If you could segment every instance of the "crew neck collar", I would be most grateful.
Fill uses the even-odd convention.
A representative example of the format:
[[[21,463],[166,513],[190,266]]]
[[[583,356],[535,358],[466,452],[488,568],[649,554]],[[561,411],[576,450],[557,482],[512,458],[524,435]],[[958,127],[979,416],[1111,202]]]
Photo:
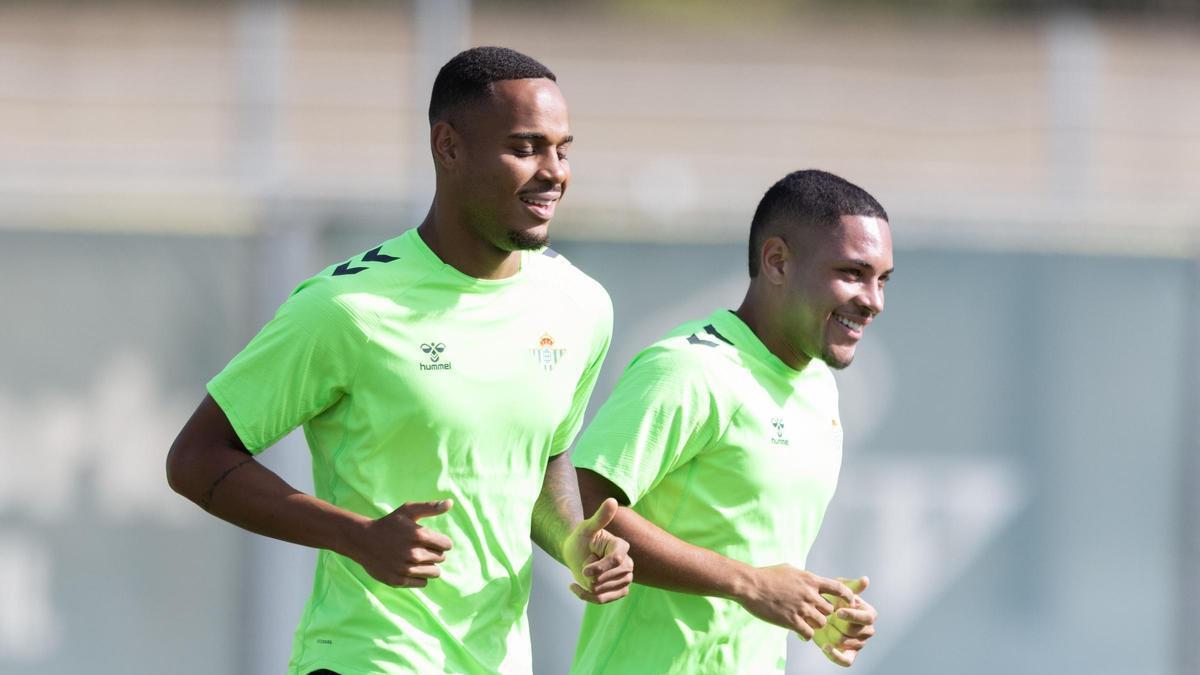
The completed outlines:
[[[798,370],[786,364],[767,347],[758,336],[733,310],[721,309],[710,315],[710,321],[715,329],[740,350],[758,359],[788,378],[799,378],[813,371],[814,364],[820,359],[811,359],[805,367]]]
[[[467,290],[484,290],[505,288],[521,281],[526,274],[528,251],[518,251],[519,257],[519,270],[511,276],[500,279],[484,279],[471,276],[444,262],[428,245],[420,235],[416,227],[408,231],[406,235],[417,254],[423,261],[443,274],[452,278]]]

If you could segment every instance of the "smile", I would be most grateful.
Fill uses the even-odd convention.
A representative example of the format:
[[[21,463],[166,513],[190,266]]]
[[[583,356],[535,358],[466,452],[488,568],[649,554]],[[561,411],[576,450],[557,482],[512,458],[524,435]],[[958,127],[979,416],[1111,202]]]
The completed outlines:
[[[834,315],[833,317],[838,323],[854,332],[860,332],[864,329],[865,325],[864,323],[858,323],[850,320],[839,315]]]

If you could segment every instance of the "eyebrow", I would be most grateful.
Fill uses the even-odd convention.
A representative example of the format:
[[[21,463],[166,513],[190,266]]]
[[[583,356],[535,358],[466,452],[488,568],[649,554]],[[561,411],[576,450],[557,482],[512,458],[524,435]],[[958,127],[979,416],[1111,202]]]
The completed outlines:
[[[509,139],[520,140],[527,140],[548,142],[549,141],[548,137],[544,134],[536,132],[518,132],[509,135]],[[569,135],[557,145],[564,145],[572,142],[574,139],[573,135]]]
[[[873,265],[866,261],[861,259],[853,259],[847,262],[849,262],[854,265],[864,268],[873,272],[876,270]],[[889,269],[884,272],[880,273],[880,276],[884,276],[891,275],[894,271],[895,267]]]

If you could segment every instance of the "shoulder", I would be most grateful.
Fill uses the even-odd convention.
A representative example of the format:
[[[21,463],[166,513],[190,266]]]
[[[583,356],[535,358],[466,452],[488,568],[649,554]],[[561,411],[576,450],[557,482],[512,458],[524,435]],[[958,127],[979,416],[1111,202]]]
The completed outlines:
[[[641,371],[651,378],[669,380],[686,387],[715,390],[718,384],[731,376],[730,369],[737,352],[729,343],[707,331],[708,321],[698,320],[685,323],[677,327],[661,339],[639,352],[630,363],[630,369]]]
[[[328,334],[354,329],[366,333],[371,332],[376,316],[370,297],[357,290],[331,280],[327,274],[322,273],[305,280],[297,286],[276,313],[276,320],[299,325],[316,334]]]
[[[406,291],[416,286],[433,272],[428,262],[414,248],[410,231],[342,261],[331,264],[317,274],[301,283],[293,292],[289,302],[297,301],[312,305],[324,305],[359,318],[373,314],[376,307],[396,302],[404,297]]]
[[[376,293],[394,296],[431,275],[440,265],[434,265],[431,254],[425,250],[415,229],[410,229],[402,234],[352,256],[346,260],[329,265],[314,277],[345,292]]]
[[[569,259],[551,248],[546,248],[539,252],[530,254],[527,258],[531,274],[536,276],[537,280],[568,296],[572,301],[583,307],[589,308],[611,321],[613,309],[611,299],[606,289],[597,281],[572,264]]]

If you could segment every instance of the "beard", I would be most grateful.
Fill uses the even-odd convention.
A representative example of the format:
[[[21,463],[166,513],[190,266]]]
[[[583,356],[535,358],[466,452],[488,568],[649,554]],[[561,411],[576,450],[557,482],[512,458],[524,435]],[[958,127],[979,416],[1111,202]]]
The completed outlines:
[[[852,362],[854,358],[854,353],[851,353],[849,357],[845,359],[841,359],[834,355],[832,349],[827,348],[823,350],[821,359],[826,365],[835,370],[841,370],[847,368]]]
[[[520,230],[518,231],[508,231],[507,238],[514,250],[536,250],[547,246],[549,242],[549,235],[529,230]]]

